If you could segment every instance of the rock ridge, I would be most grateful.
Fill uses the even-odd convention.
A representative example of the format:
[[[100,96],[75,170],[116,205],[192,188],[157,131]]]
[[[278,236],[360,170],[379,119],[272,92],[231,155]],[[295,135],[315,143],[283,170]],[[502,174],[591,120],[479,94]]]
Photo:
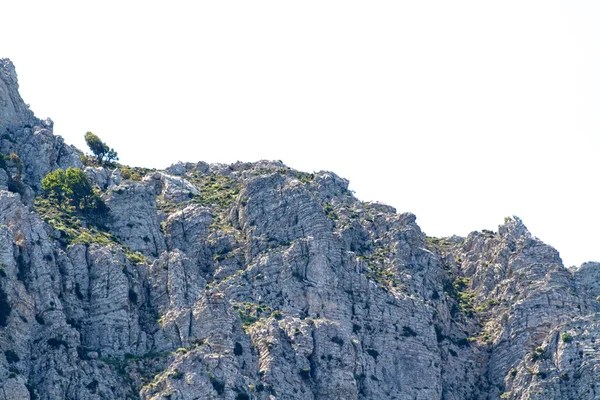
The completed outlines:
[[[81,152],[54,135],[51,120],[39,121],[19,96],[17,75],[11,61],[0,58],[0,150],[5,161],[0,173],[0,399],[106,399],[181,400],[204,399],[399,399],[403,400],[524,399],[600,399],[598,340],[600,336],[600,263],[586,263],[575,269],[565,268],[557,251],[533,236],[518,217],[509,217],[494,231],[473,232],[466,237],[435,238],[424,235],[412,213],[400,213],[386,204],[359,201],[348,188],[348,181],[331,172],[300,173],[277,161],[239,162],[233,164],[177,163],[161,171],[123,166],[85,166],[79,157]],[[83,168],[108,208],[106,223],[95,227],[83,217],[42,197],[41,180],[49,171],[70,167]]]

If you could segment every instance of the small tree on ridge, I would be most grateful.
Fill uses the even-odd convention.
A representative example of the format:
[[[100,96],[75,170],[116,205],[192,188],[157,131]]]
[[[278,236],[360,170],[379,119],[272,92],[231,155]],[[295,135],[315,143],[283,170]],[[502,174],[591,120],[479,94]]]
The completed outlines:
[[[86,143],[96,158],[100,165],[104,162],[110,162],[114,160],[118,160],[118,155],[116,151],[110,147],[105,143],[96,135],[88,131],[84,136]]]

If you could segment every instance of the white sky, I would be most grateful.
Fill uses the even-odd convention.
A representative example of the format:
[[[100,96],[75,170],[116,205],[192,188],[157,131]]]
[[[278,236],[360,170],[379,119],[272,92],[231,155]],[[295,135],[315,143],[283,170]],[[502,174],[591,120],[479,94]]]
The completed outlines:
[[[534,234],[558,249],[567,265],[600,259],[598,161],[600,146],[600,4],[598,0],[410,1],[120,1],[12,1],[2,5],[0,57],[10,57],[16,65],[23,97],[39,118],[51,117],[55,122],[55,133],[84,150],[83,134],[90,129],[118,151],[123,164],[163,168],[176,161],[228,162],[280,159],[293,168],[308,171],[328,169],[349,180],[359,199],[381,201],[417,215],[419,224],[429,236],[465,235],[473,230],[496,229],[506,215],[519,215]]]

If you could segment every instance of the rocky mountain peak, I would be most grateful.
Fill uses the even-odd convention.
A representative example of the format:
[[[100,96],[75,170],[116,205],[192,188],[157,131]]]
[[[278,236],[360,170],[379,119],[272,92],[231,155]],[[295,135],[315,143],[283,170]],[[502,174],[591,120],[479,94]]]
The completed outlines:
[[[329,171],[309,173],[294,170],[277,161],[239,162],[233,164],[177,163],[162,171],[111,163],[83,164],[81,152],[54,135],[52,123],[37,120],[20,98],[14,65],[5,59],[0,61],[0,147],[3,162],[0,175],[0,400],[53,399],[103,399],[184,400],[212,398],[233,400],[344,399],[460,400],[467,399],[598,399],[600,263],[588,263],[570,270],[563,266],[557,251],[533,236],[518,217],[507,218],[497,231],[473,232],[466,237],[430,238],[421,231],[415,215],[380,203],[359,201],[348,188],[348,181]],[[41,191],[40,182],[49,171],[68,167],[83,168],[101,206],[91,210],[69,201],[59,202]]]
[[[498,229],[499,234],[508,238],[516,239],[520,237],[531,238],[531,234],[523,222],[520,218],[516,216],[506,217],[504,223],[505,224],[500,225]]]
[[[33,113],[23,101],[18,91],[19,88],[17,76],[14,64],[8,58],[2,58],[0,61],[0,118],[3,126],[9,126],[32,120],[34,118]]]
[[[53,134],[53,123],[50,119],[42,120],[37,119],[27,104],[25,104],[18,91],[18,80],[14,65],[10,59],[0,59],[0,150],[8,159],[11,153],[16,161],[14,171],[8,171],[10,176],[4,179],[0,176],[0,183],[10,181],[13,177],[16,182],[22,181],[27,186],[20,189],[25,199],[32,200],[33,194],[29,190],[37,191],[41,190],[41,181],[48,172],[58,168],[79,167],[83,166],[78,156],[81,152],[72,146],[65,144],[62,138]]]

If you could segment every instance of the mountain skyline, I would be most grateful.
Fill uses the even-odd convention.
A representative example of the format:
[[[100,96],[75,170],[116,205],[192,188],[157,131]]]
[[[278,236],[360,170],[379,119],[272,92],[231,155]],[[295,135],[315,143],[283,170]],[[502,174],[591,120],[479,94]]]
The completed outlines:
[[[415,212],[424,231],[433,236],[465,235],[474,230],[495,229],[506,216],[518,215],[541,239],[559,249],[566,266],[599,259],[596,155],[600,153],[600,84],[596,71],[600,69],[599,5],[591,1],[510,1],[495,5],[469,1],[421,3],[385,2],[368,6],[345,2],[311,3],[296,6],[265,2],[229,8],[223,5],[181,5],[169,7],[132,1],[125,5],[108,2],[88,8],[59,1],[50,5],[40,2],[31,14],[28,5],[14,2],[7,6],[6,30],[20,34],[0,44],[0,55],[11,58],[18,66],[22,95],[40,118],[51,117],[55,123],[55,133],[84,150],[83,134],[90,130],[117,149],[125,164],[163,168],[178,160],[232,163],[237,161],[280,160],[301,171],[331,170],[347,178],[359,198],[386,202],[399,210]]]

